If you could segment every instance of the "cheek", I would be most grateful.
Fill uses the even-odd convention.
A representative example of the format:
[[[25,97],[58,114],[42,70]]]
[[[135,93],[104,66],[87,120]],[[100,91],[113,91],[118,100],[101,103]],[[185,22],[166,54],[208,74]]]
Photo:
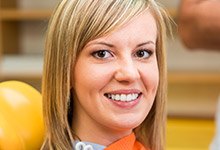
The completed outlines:
[[[141,75],[142,80],[146,90],[149,92],[150,90],[155,96],[159,82],[159,71],[156,63],[151,65],[150,64],[147,68],[145,65],[145,69],[141,69],[140,73]]]
[[[96,65],[98,64],[94,65],[90,63],[82,62],[78,62],[75,68],[75,73],[74,78],[76,89],[77,87],[77,86],[82,88],[82,86],[85,90],[89,90],[86,92],[90,92],[96,90],[100,90],[111,80],[113,75],[113,69],[112,71],[111,67],[105,67],[107,66],[102,64]]]

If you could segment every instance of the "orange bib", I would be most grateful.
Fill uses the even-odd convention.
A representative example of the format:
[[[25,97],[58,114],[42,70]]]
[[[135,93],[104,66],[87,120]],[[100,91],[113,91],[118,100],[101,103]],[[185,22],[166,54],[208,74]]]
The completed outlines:
[[[141,143],[137,141],[134,133],[131,134],[111,144],[106,148],[104,149],[107,150],[150,150],[146,148],[145,148]]]

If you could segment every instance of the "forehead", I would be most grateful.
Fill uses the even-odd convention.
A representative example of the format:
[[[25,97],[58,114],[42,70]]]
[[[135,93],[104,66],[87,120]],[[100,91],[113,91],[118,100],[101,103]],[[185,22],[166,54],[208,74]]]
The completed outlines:
[[[120,41],[124,41],[128,40],[130,41],[134,41],[141,40],[139,41],[145,40],[143,41],[149,40],[155,42],[156,42],[157,34],[157,28],[156,21],[150,10],[146,10],[137,16],[134,17],[128,22],[117,29],[112,31],[112,32],[104,36],[94,40],[95,41],[104,40],[113,41],[111,42]]]

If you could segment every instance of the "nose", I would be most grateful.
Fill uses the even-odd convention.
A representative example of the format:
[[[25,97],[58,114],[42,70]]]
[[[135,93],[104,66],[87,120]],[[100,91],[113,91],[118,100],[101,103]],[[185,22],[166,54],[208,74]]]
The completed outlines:
[[[115,79],[120,82],[124,82],[129,83],[133,82],[138,79],[140,78],[139,70],[138,68],[138,64],[134,64],[136,63],[130,58],[128,58],[118,61],[118,65],[115,75]]]

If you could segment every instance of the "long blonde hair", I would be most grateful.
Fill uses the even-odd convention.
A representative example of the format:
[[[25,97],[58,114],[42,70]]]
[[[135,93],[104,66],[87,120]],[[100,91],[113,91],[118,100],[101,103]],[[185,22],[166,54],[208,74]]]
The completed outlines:
[[[49,27],[46,39],[44,65],[43,78],[42,85],[43,105],[44,118],[46,129],[45,141],[41,149],[61,149],[63,150],[72,149],[72,142],[76,139],[73,135],[68,115],[73,115],[72,110],[71,103],[74,99],[71,95],[70,88],[71,76],[77,58],[80,52],[87,43],[92,40],[107,34],[119,28],[135,16],[136,16],[148,8],[154,16],[157,23],[158,32],[157,45],[157,57],[160,81],[154,104],[147,117],[141,125],[134,130],[138,140],[148,147],[153,150],[163,150],[165,142],[166,104],[166,91],[167,81],[166,73],[165,46],[164,46],[166,34],[167,24],[169,20],[164,10],[153,0],[63,0],[56,9],[50,21]]]

